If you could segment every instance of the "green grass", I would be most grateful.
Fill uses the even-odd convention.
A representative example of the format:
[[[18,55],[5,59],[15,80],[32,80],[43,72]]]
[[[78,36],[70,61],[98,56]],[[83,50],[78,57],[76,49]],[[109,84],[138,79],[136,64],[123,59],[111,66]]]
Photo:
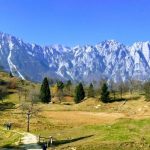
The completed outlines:
[[[93,136],[83,140],[77,141],[75,143],[69,144],[64,145],[60,146],[60,150],[61,149],[69,147],[75,147],[78,149],[82,150],[86,149],[91,150],[98,150],[103,148],[105,150],[113,149],[114,150],[119,149],[117,150],[125,149],[128,147],[129,150],[140,149],[141,146],[143,146],[141,149],[149,150],[150,146],[150,136],[149,132],[150,132],[149,126],[150,122],[150,119],[139,120],[123,119],[111,125],[96,125],[86,126],[79,128],[78,127],[78,132],[75,130],[74,132],[70,133],[75,136],[80,137],[76,134],[79,133],[80,131],[80,136],[93,135]]]
[[[147,133],[150,131],[149,127],[150,121],[150,119],[137,120],[127,119],[121,119],[121,120],[116,123],[115,123],[111,125],[102,125],[88,126],[84,127],[89,130],[95,131],[95,132],[105,136],[100,136],[100,139],[103,141],[130,141],[140,139],[143,135],[146,139],[150,139],[150,134]]]
[[[20,140],[21,136],[20,134],[10,131],[5,130],[2,128],[0,128],[0,147],[11,147],[16,146],[16,142],[18,142]]]

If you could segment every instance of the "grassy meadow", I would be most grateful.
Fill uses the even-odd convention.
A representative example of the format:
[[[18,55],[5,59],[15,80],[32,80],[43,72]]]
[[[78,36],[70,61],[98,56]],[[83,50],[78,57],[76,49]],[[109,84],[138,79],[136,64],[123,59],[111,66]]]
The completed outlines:
[[[87,98],[79,104],[75,104],[73,101],[73,97],[69,96],[66,96],[63,98],[61,103],[55,103],[45,104],[38,102],[33,106],[36,111],[37,112],[31,115],[30,124],[30,132],[38,136],[39,135],[46,137],[52,136],[55,139],[53,148],[48,149],[81,150],[122,150],[126,149],[131,150],[149,150],[150,148],[150,102],[146,102],[144,97],[141,93],[135,92],[131,94],[128,93],[124,93],[123,98],[127,99],[126,104],[124,101],[109,103],[106,104],[101,102],[98,97],[94,98]],[[17,88],[9,88],[9,94],[0,103],[0,149],[5,148],[14,148],[19,149],[21,134],[22,132],[26,132],[27,125],[27,121],[26,110],[22,111],[20,107],[21,99],[25,100],[24,96],[19,97],[19,92]],[[24,88],[28,90],[35,89],[39,90],[40,86],[39,84],[35,84],[25,80],[23,85],[20,80],[14,77],[13,81]],[[7,73],[1,73],[1,78],[6,81],[12,80]],[[7,121],[12,123],[12,130],[8,131],[5,129],[4,125]]]

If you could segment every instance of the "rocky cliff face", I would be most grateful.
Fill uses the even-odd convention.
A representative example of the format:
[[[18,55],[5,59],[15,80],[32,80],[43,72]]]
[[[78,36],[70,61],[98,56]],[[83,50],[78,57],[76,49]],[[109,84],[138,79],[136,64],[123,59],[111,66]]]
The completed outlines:
[[[135,43],[130,47],[124,45],[116,41],[112,40],[105,41],[98,44],[94,46],[89,45],[72,47],[67,47],[60,45],[53,45],[44,47],[34,44],[24,43],[22,40],[8,34],[0,33],[0,65],[7,71],[12,71],[13,75],[18,76],[23,79],[29,79],[35,81],[42,81],[43,77],[47,76],[51,78],[58,78],[62,80],[69,80],[89,82],[100,80],[102,78],[112,79],[116,81],[131,79],[135,79],[144,80],[149,79],[150,69],[150,42],[141,42]]]

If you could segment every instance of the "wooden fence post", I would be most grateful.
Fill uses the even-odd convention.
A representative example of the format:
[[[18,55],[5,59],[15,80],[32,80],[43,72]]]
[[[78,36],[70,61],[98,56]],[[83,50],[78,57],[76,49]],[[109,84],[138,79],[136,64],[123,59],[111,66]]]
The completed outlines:
[[[52,146],[53,142],[52,136],[48,137],[50,138],[50,146]]]
[[[47,149],[49,146],[49,141],[47,141]]]
[[[40,142],[40,134],[39,136],[39,144]]]

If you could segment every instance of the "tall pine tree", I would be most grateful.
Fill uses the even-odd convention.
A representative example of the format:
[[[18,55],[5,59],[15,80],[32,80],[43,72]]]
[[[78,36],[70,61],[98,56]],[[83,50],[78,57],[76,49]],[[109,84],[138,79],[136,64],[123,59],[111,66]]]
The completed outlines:
[[[57,84],[58,92],[57,90],[57,95],[59,99],[60,103],[61,103],[62,100],[64,95],[63,92],[64,87],[64,83],[62,81],[58,81]]]
[[[66,87],[69,92],[71,90],[71,86],[72,84],[71,80],[68,80],[66,84]]]
[[[75,91],[75,95],[74,99],[75,103],[78,103],[82,101],[80,100],[83,100],[85,96],[84,88],[83,87],[82,83],[78,83],[80,84],[76,86]]]
[[[43,103],[49,103],[51,100],[51,95],[49,86],[48,79],[45,77],[42,83],[40,91],[40,98]]]
[[[88,97],[94,97],[94,88],[92,83],[91,83],[88,89]]]
[[[57,86],[59,90],[63,90],[64,86],[64,83],[62,81],[58,81],[57,84]]]
[[[109,102],[110,101],[109,94],[108,87],[106,83],[104,83],[101,90],[101,101],[105,103]]]
[[[12,71],[11,73],[10,71],[9,75],[12,79],[13,76]]]

